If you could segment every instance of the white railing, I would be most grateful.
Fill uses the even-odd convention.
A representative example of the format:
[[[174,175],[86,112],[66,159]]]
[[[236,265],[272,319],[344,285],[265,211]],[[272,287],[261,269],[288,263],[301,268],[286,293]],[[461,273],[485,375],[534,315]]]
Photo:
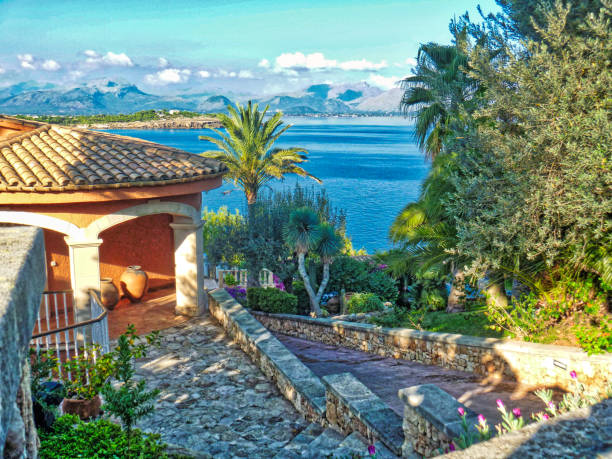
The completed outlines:
[[[72,291],[65,291],[52,291],[44,292],[37,320],[31,340],[31,346],[35,348],[37,353],[51,351],[57,358],[61,369],[61,362],[68,360],[78,355],[89,345],[99,345],[101,354],[109,351],[109,341],[107,317],[108,312],[101,302],[96,291],[90,290],[90,305],[91,319],[77,322]]]
[[[232,268],[228,269],[217,269],[218,283],[220,289],[226,286],[225,279],[226,275],[232,275],[237,282],[239,286],[246,288],[248,280],[246,269]],[[265,268],[259,272],[259,283],[261,287],[275,287],[273,272]]]

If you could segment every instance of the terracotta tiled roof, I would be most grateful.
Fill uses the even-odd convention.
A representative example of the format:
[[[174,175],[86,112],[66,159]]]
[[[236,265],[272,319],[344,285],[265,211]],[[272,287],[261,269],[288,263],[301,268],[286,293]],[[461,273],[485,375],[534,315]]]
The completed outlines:
[[[113,188],[156,186],[194,181],[218,176],[226,172],[226,167],[219,162],[177,149],[135,138],[74,128],[70,128],[0,116],[0,128],[3,123],[22,126],[23,130],[15,130],[14,134],[0,138],[0,191],[28,191],[32,192],[86,190]]]

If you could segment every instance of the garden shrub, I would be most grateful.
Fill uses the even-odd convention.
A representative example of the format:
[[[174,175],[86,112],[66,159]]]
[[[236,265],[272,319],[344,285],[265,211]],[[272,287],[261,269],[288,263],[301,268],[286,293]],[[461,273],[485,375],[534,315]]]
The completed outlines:
[[[346,256],[344,257],[337,257],[330,266],[330,279],[326,291],[330,292],[334,291],[339,292],[344,288],[346,292],[369,292],[374,293],[383,301],[395,302],[398,298],[399,292],[394,279],[375,265]]]
[[[363,313],[383,310],[384,306],[380,298],[376,295],[372,293],[357,293],[352,295],[347,304],[349,314],[350,313]]]
[[[160,458],[165,459],[169,456],[165,453],[166,445],[161,442],[159,434],[146,434],[137,429],[133,429],[129,443],[127,434],[120,426],[105,419],[100,419],[89,422],[84,422],[74,415],[64,415],[56,420],[49,431],[39,431],[40,439],[39,458],[44,459],[85,458],[107,458],[111,459],[133,457]]]
[[[255,310],[271,313],[297,314],[298,299],[295,295],[273,288],[268,288],[252,287],[247,290],[247,302],[249,307]]]
[[[308,294],[304,285],[303,281],[294,280],[292,284],[292,293],[296,296],[298,301],[297,306],[297,313],[301,315],[309,315],[310,311],[310,302]]]

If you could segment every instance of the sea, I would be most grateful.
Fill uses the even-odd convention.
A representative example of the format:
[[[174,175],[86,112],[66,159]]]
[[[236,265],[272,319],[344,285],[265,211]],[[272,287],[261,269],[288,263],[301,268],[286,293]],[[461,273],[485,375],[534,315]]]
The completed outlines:
[[[289,175],[282,181],[274,180],[268,188],[275,190],[295,187],[296,183],[309,187],[324,187],[334,207],[344,209],[347,217],[347,232],[355,249],[365,248],[370,253],[389,249],[392,245],[388,238],[388,231],[393,220],[406,204],[417,200],[421,185],[429,169],[429,164],[414,142],[414,129],[408,120],[399,117],[321,118],[284,118],[292,127],[280,137],[275,146],[284,147],[301,147],[307,149],[309,161],[303,165],[306,170],[322,180],[324,184],[318,185],[314,180]],[[141,138],[196,153],[216,148],[212,143],[198,140],[198,136],[211,134],[210,130],[112,130],[106,131]],[[216,210],[225,205],[232,212],[237,208],[242,214],[246,207],[245,197],[239,188],[232,183],[224,183],[222,187],[203,194],[203,206]]]

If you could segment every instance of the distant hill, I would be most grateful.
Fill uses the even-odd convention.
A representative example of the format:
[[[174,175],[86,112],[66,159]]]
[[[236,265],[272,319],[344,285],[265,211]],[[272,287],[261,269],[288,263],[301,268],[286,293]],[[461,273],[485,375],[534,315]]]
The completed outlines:
[[[11,114],[53,115],[79,115],[129,113],[153,109],[171,109],[195,111],[205,113],[224,111],[232,101],[224,95],[189,94],[174,96],[163,96],[146,93],[132,83],[107,80],[97,80],[84,85],[72,88],[60,88],[49,84],[39,85],[34,82],[25,82],[0,89],[0,113]],[[277,95],[257,100],[263,105],[269,104],[272,111],[280,110],[289,115],[302,115],[390,114],[397,113],[402,90],[396,89],[385,91],[363,83],[338,85],[322,84],[313,85],[302,91]]]

